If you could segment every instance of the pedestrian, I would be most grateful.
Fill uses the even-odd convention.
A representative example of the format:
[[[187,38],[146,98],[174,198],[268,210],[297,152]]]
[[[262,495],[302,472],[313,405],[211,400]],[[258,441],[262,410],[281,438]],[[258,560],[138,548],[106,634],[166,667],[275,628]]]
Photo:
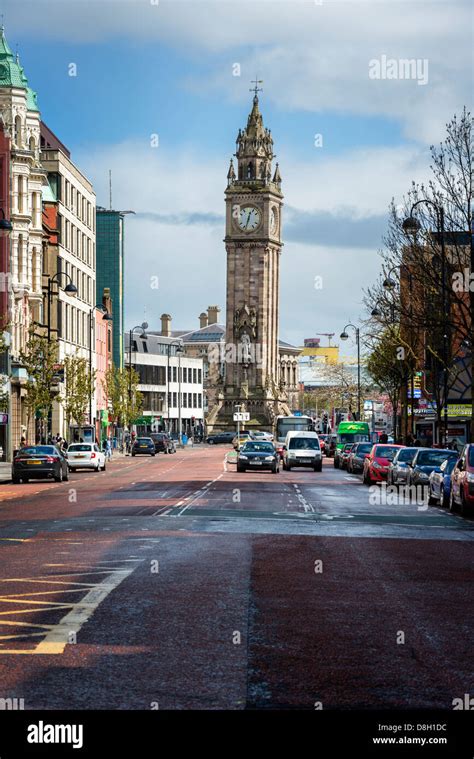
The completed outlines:
[[[107,459],[110,460],[112,455],[112,450],[110,440],[108,437],[105,441],[105,447],[104,445],[105,450],[105,454]]]

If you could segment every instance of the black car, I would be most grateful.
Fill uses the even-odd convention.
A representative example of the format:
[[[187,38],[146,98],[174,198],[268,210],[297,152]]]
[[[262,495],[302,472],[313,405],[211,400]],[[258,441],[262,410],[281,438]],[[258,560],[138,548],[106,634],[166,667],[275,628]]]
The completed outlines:
[[[154,443],[156,453],[163,452],[166,454],[171,453],[176,453],[176,448],[175,443],[167,433],[152,433],[150,436]]]
[[[280,457],[272,442],[256,441],[252,441],[245,442],[238,453],[237,466],[237,472],[244,472],[248,469],[256,470],[269,469],[274,473],[278,473],[280,469]]]
[[[143,454],[148,455],[155,456],[155,444],[151,437],[140,437],[135,440],[132,447],[132,456],[139,454]]]
[[[217,432],[210,435],[206,438],[206,443],[211,444],[220,444],[224,443],[231,444],[235,436],[236,432]]]
[[[25,446],[17,451],[14,457],[12,467],[12,482],[17,483],[21,482],[26,483],[30,479],[53,479],[57,482],[67,481],[69,478],[69,472],[67,460],[61,451],[53,445],[34,445],[30,446]]]

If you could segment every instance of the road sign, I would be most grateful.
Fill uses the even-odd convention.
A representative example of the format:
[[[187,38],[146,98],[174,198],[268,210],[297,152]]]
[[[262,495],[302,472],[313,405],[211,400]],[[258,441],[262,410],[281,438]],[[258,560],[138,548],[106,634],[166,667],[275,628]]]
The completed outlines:
[[[250,413],[248,412],[235,412],[233,416],[233,421],[249,421],[250,419]]]

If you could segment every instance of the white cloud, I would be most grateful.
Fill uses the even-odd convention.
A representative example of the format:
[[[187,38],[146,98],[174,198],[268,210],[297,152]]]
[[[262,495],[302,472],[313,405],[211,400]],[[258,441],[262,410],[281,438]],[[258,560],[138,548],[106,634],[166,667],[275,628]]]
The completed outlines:
[[[108,169],[113,169],[113,207],[134,210],[139,214],[156,214],[158,222],[141,215],[126,217],[126,323],[139,323],[145,315],[150,324],[159,329],[159,314],[169,311],[173,316],[176,329],[197,326],[197,315],[211,303],[225,304],[226,255],[223,241],[224,233],[224,191],[226,183],[227,162],[189,147],[181,154],[130,142],[90,150],[72,157],[95,185],[99,204],[105,204],[108,197]],[[299,342],[305,335],[300,325],[312,325],[316,331],[332,331],[341,319],[357,319],[362,312],[362,287],[373,281],[381,267],[376,245],[369,250],[360,238],[354,248],[305,244],[286,241],[281,260],[281,337]],[[395,148],[349,153],[342,158],[324,158],[316,169],[300,163],[287,154],[282,162],[283,182],[287,215],[303,212],[307,214],[323,211],[338,215],[337,224],[344,224],[344,217],[358,219],[385,213],[394,190],[401,193],[408,188],[413,176],[419,177],[423,157],[419,151]],[[314,290],[314,278],[317,274],[323,277],[323,290]],[[179,215],[193,218],[193,224],[172,222]],[[151,277],[159,277],[159,290],[151,288]]]
[[[34,34],[36,38],[68,40],[81,44],[120,37],[140,42],[156,42],[178,48],[196,63],[196,72],[189,75],[186,85],[207,93],[214,87],[223,98],[248,98],[248,88],[232,75],[232,63],[240,61],[243,77],[252,78],[256,69],[265,81],[265,95],[286,110],[301,109],[314,112],[331,111],[349,114],[381,115],[399,121],[408,137],[423,141],[437,140],[442,136],[445,121],[472,99],[472,8],[467,0],[442,1],[434,0],[377,2],[373,0],[345,2],[325,0],[320,5],[310,0],[243,0],[239,3],[203,0],[161,0],[157,6],[149,0],[21,0],[5,0],[4,7],[9,26],[23,35]],[[424,87],[412,80],[373,80],[369,78],[369,60],[382,57],[427,59],[430,79]],[[215,72],[202,76],[201,61],[212,62],[217,55]],[[228,64],[222,64],[222,54],[228,57]]]

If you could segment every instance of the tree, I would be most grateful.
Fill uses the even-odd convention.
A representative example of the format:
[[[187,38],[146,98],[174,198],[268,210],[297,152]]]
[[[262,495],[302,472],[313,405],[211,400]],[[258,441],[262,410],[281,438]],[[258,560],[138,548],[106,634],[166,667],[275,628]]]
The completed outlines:
[[[122,426],[128,427],[140,416],[143,406],[143,395],[138,391],[139,375],[131,366],[123,369],[113,366],[107,370],[105,380],[103,384],[110,406],[112,414],[116,422]]]
[[[87,359],[77,355],[67,356],[64,360],[64,391],[59,400],[64,409],[67,428],[69,428],[73,421],[78,425],[83,425],[85,421],[89,408],[91,395],[94,391],[95,376],[96,374],[95,369],[90,373]]]
[[[374,345],[367,361],[367,370],[376,385],[380,390],[388,395],[393,411],[393,436],[397,435],[397,425],[396,421],[401,389],[404,381],[405,369],[403,363],[404,354],[400,353],[399,336],[395,332],[387,331],[382,334]]]
[[[31,421],[38,412],[44,420],[48,418],[52,407],[53,398],[52,389],[54,376],[57,372],[58,344],[56,340],[49,341],[46,337],[40,336],[30,330],[26,348],[20,352],[19,357],[21,363],[27,371],[26,395],[24,401],[27,412],[27,429],[29,430]]]
[[[460,117],[455,116],[446,126],[446,138],[438,147],[431,146],[431,179],[426,185],[413,182],[401,205],[391,204],[387,232],[383,239],[383,272],[380,281],[367,291],[366,304],[369,311],[378,310],[376,320],[383,330],[399,325],[399,334],[418,359],[418,365],[424,369],[429,393],[436,401],[439,409],[438,420],[441,421],[441,409],[448,401],[444,397],[444,376],[449,374],[449,385],[455,384],[457,360],[470,349],[472,394],[474,404],[474,382],[472,340],[474,320],[474,266],[473,237],[471,233],[473,188],[474,120],[465,108]],[[418,231],[404,227],[403,222],[410,214],[415,203],[413,214],[419,225]],[[441,218],[443,214],[445,258],[442,257]],[[393,286],[387,290],[382,283],[389,276]],[[474,441],[474,405],[470,436]]]

